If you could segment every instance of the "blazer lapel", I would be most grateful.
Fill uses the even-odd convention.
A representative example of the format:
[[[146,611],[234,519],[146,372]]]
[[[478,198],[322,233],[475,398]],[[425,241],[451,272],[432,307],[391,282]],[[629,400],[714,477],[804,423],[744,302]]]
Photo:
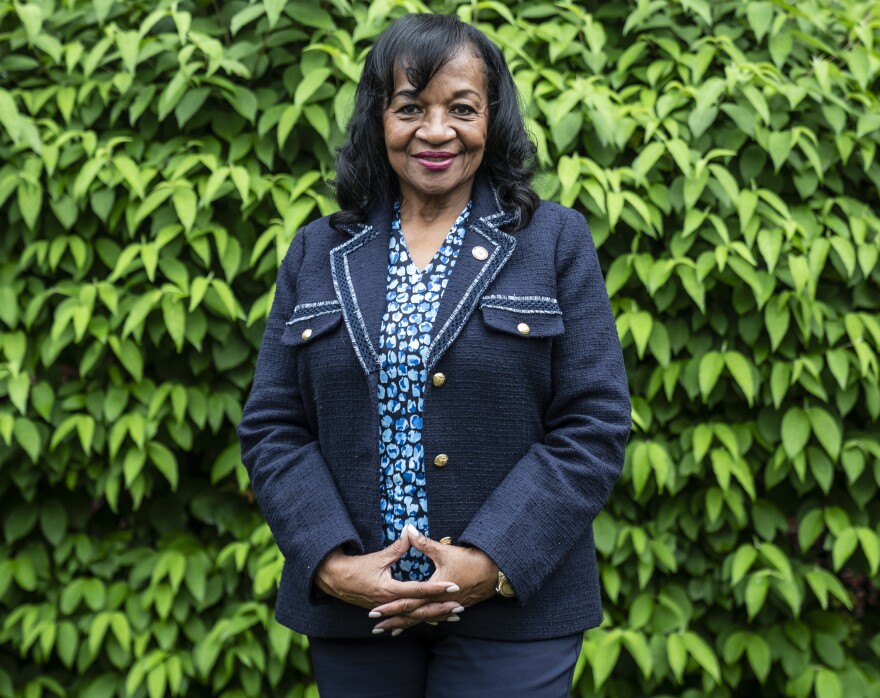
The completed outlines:
[[[479,299],[513,253],[516,243],[515,237],[500,230],[499,226],[509,221],[513,213],[502,208],[496,191],[486,175],[480,169],[475,180],[472,196],[473,204],[462,246],[442,296],[433,326],[432,341],[428,348],[425,360],[426,369],[430,372],[458,335],[476,307]]]
[[[512,212],[504,210],[488,177],[480,170],[476,176],[472,196],[473,204],[462,246],[440,303],[433,327],[432,338],[424,362],[429,372],[457,336],[473,312],[481,296],[512,254],[516,243],[515,237],[497,228],[511,218]],[[382,318],[384,313],[389,242],[392,214],[390,201],[373,206],[365,223],[341,227],[352,238],[330,250],[331,272],[336,295],[342,307],[343,318],[362,367],[367,374],[380,369],[378,351]]]
[[[342,227],[353,238],[330,250],[331,272],[336,295],[341,304],[344,321],[361,365],[367,374],[380,369],[377,349],[385,305],[385,300],[391,219],[391,203],[382,208],[374,207],[366,223]]]

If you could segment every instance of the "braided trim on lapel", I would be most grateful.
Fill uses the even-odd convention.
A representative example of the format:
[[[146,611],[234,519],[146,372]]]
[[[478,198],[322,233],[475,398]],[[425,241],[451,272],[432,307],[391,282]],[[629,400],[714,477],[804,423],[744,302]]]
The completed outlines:
[[[481,295],[493,280],[512,254],[516,245],[516,238],[499,230],[491,220],[509,215],[502,211],[498,213],[482,217],[476,222],[469,226],[469,230],[482,236],[493,245],[493,251],[483,267],[471,283],[441,329],[434,334],[434,338],[426,351],[425,366],[429,372],[462,330],[468,318],[474,310]]]
[[[354,349],[365,372],[369,374],[372,369],[379,367],[379,358],[372,344],[366,324],[353,292],[354,288],[348,263],[348,255],[377,236],[380,231],[371,225],[357,224],[360,229],[352,239],[330,250],[331,275],[336,295],[341,305],[346,324]],[[356,226],[346,226],[351,232]],[[358,332],[354,330],[357,323]],[[344,278],[344,284],[339,280]]]

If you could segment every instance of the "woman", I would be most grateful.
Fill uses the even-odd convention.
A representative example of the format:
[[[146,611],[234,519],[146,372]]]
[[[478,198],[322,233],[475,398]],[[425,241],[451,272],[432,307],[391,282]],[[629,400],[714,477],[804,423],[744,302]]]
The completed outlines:
[[[341,211],[307,225],[297,233],[279,271],[277,288],[238,435],[256,498],[285,558],[275,614],[280,623],[308,635],[321,696],[567,696],[583,633],[603,620],[592,525],[621,471],[630,427],[630,403],[621,349],[598,259],[583,215],[537,197],[529,185],[534,148],[525,133],[512,78],[499,50],[480,32],[452,16],[412,15],[396,21],[378,40],[366,60],[346,143],[338,154],[336,189]]]

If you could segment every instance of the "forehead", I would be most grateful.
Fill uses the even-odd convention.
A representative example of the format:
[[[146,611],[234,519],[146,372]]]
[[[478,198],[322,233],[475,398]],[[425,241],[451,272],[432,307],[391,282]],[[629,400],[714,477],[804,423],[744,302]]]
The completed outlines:
[[[452,58],[443,65],[425,86],[423,92],[432,92],[439,89],[446,91],[453,91],[468,88],[476,91],[485,97],[486,91],[486,80],[485,67],[481,58],[469,47],[465,47],[457,52]],[[414,87],[410,82],[400,61],[396,61],[394,68],[394,92]]]

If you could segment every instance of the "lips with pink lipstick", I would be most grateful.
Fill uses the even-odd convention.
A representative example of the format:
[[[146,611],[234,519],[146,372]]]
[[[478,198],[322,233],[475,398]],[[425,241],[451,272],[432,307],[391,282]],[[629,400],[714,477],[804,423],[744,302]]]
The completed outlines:
[[[417,161],[424,167],[429,170],[436,171],[447,169],[452,163],[457,154],[444,151],[422,151],[414,156]]]

